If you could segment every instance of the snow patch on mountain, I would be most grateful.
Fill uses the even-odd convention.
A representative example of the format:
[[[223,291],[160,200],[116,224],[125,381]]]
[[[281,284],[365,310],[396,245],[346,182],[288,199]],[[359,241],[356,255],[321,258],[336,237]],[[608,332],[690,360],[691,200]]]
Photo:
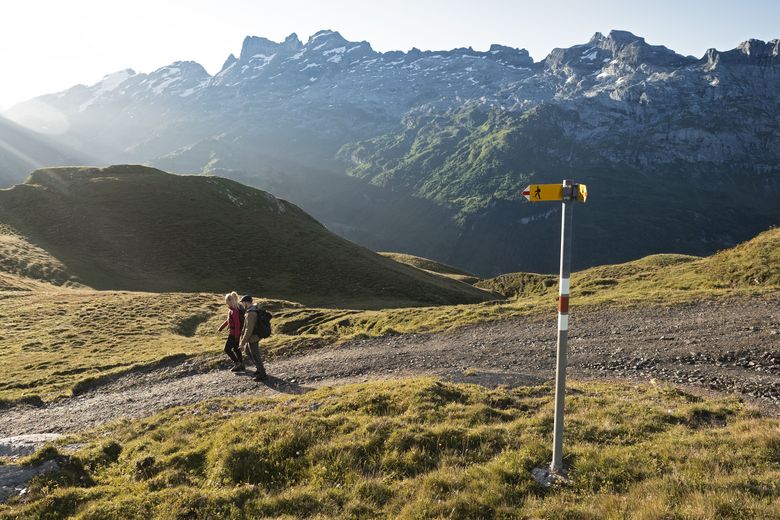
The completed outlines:
[[[206,79],[201,81],[198,85],[188,88],[178,95],[181,97],[187,97],[204,88],[210,83],[210,79]]]
[[[102,80],[91,87],[93,91],[91,98],[84,102],[79,107],[79,112],[82,112],[90,106],[103,95],[116,89],[129,78],[134,76],[137,74],[131,69],[126,69],[104,76]]]

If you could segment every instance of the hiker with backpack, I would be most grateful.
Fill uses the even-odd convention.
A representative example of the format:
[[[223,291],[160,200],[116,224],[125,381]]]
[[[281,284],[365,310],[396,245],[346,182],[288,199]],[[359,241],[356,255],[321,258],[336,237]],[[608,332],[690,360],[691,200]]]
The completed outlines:
[[[241,298],[241,304],[245,311],[245,316],[243,328],[239,344],[243,346],[248,344],[249,348],[249,354],[256,366],[255,381],[264,381],[267,377],[260,352],[259,345],[260,339],[270,336],[271,329],[270,324],[271,314],[253,304],[252,296],[246,295]]]
[[[219,328],[219,333],[227,327],[229,333],[225,344],[224,351],[234,363],[234,367],[230,370],[235,373],[244,372],[245,368],[239,342],[243,328],[244,322],[244,312],[239,302],[237,293],[234,291],[225,295],[225,302],[229,309],[227,318]]]

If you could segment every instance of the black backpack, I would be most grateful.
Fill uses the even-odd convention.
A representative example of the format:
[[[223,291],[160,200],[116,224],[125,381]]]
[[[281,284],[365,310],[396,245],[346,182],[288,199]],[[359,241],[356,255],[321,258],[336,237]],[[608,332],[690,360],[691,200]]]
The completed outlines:
[[[271,324],[272,314],[267,311],[263,309],[258,308],[247,312],[257,312],[258,317],[255,325],[255,329],[253,333],[258,336],[262,339],[267,338],[271,335]]]

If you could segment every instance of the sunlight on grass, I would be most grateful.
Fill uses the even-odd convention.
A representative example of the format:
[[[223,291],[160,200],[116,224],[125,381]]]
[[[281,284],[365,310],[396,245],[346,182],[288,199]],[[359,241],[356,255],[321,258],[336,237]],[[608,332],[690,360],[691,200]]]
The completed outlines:
[[[734,399],[704,400],[665,386],[572,382],[568,403],[565,460],[573,485],[545,490],[530,477],[531,468],[548,465],[553,401],[551,386],[488,390],[479,386],[452,384],[424,378],[322,389],[297,397],[210,400],[193,406],[172,409],[145,420],[123,421],[65,439],[29,458],[31,462],[59,456],[62,472],[33,481],[27,498],[0,507],[0,515],[9,518],[37,518],[66,513],[85,518],[214,518],[301,517],[499,518],[776,518],[780,513],[780,422],[759,416]],[[86,443],[72,455],[61,456],[72,443]]]

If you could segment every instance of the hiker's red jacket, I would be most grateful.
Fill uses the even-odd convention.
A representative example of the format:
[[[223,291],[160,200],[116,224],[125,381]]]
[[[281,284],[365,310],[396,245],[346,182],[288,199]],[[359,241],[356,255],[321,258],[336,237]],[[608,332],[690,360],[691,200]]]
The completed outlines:
[[[240,309],[230,309],[228,314],[228,318],[223,322],[219,329],[221,332],[225,327],[229,327],[229,335],[238,339],[241,335],[243,322],[241,313]]]

